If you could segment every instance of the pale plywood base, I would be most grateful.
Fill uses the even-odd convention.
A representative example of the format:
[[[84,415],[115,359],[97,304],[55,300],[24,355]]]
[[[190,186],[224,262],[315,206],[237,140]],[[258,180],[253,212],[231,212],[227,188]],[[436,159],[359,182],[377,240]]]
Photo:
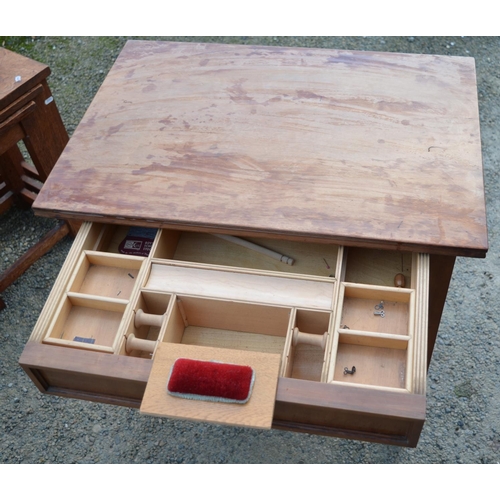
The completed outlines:
[[[401,349],[392,349],[362,345],[344,344],[340,344],[338,348],[334,376],[334,380],[340,382],[352,383],[391,388],[405,389],[406,380],[407,352]],[[351,370],[354,365],[356,368],[355,374],[348,374],[344,375],[344,368]]]
[[[283,351],[286,337],[243,332],[200,327],[189,326],[185,328],[182,338],[182,344],[242,350],[246,351],[263,352],[272,353],[281,355]]]
[[[303,380],[320,381],[323,367],[324,357],[324,350],[321,348],[316,346],[304,344],[299,344],[293,348],[292,354],[290,357],[291,370],[290,371],[289,377]]]
[[[306,242],[259,238],[246,238],[251,242],[293,258],[295,263],[291,266],[255,251],[221,239],[213,235],[205,233],[183,232],[180,237],[174,251],[170,241],[179,236],[172,231],[163,230],[156,253],[158,257],[193,262],[283,272],[293,274],[303,274],[327,277],[334,274],[338,255],[338,245],[319,244],[313,245]]]
[[[154,416],[178,418],[222,424],[245,426],[267,429],[271,427],[273,417],[276,392],[281,356],[275,354],[261,353],[176,344],[163,343],[158,346],[152,369],[141,406],[141,413]],[[224,362],[251,366],[255,372],[255,382],[250,400],[245,404],[219,403],[186,399],[170,396],[166,389],[171,368],[176,359],[182,357],[192,359],[208,361],[214,360]]]

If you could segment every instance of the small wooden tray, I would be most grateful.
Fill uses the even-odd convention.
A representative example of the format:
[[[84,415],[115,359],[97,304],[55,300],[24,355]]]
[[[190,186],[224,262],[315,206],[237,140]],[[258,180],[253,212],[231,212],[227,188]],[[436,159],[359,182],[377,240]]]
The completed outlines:
[[[151,373],[140,409],[141,413],[154,416],[179,418],[223,424],[269,429],[272,423],[281,356],[274,354],[177,344],[161,343],[156,352]],[[176,359],[180,357],[208,361],[212,360],[250,366],[255,370],[255,381],[250,400],[245,404],[219,403],[195,400],[188,400],[172,396],[167,393],[167,385],[171,368]]]

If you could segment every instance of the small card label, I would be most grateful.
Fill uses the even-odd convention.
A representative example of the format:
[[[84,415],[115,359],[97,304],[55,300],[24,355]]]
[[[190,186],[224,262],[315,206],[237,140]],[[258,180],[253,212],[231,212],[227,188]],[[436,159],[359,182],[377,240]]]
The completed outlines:
[[[87,338],[76,336],[75,336],[73,340],[77,342],[87,343],[89,344],[93,344],[95,343],[95,339],[93,338]]]

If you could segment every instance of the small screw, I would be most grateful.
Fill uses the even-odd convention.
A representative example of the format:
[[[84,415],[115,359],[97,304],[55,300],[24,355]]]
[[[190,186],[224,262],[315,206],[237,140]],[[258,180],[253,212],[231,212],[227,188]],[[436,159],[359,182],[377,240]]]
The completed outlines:
[[[382,309],[381,311],[374,311],[374,315],[377,315],[383,318],[385,317],[385,313]]]
[[[347,374],[353,375],[356,371],[356,369],[354,365],[351,370],[347,369],[349,368],[347,367],[344,368],[344,373],[343,371],[344,375],[348,375]]]

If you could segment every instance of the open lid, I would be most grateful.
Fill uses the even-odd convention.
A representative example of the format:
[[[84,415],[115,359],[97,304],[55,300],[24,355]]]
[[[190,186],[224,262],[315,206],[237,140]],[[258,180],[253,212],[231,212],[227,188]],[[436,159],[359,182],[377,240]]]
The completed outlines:
[[[160,343],[156,351],[152,369],[140,409],[141,413],[154,416],[179,418],[214,423],[270,429],[272,424],[281,355],[266,353],[168,343]],[[172,395],[167,390],[173,365],[180,358],[201,361],[212,361],[250,367],[254,372],[254,379],[249,398],[247,402],[243,404],[231,402],[217,402],[200,399],[188,399]]]
[[[128,41],[33,205],[39,215],[248,235],[268,234],[286,238],[455,255],[484,256],[488,249],[475,67],[473,58],[411,54],[359,52],[318,49],[136,41]]]

